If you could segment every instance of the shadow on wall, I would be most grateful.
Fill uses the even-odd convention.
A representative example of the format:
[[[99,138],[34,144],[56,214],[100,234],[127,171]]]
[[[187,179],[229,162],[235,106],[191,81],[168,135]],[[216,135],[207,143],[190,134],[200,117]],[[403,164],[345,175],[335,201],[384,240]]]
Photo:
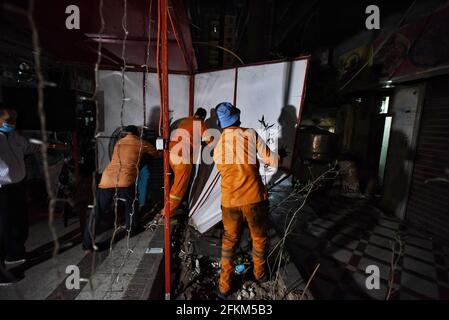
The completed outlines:
[[[279,142],[278,144],[279,148],[286,148],[289,144],[293,149],[293,146],[296,134],[297,114],[297,108],[291,105],[288,105],[282,108],[281,113],[278,119],[278,122],[281,127],[281,133],[279,138]],[[292,155],[293,150],[286,149],[287,152],[289,152],[289,155]]]
[[[148,124],[149,128],[153,130],[158,131],[160,118],[161,111],[159,105],[155,105],[150,108],[150,110],[148,118]],[[173,119],[173,110],[169,110],[169,124],[172,125]]]
[[[278,118],[278,122],[280,126],[280,134],[278,138],[278,150],[272,150],[277,151],[282,150],[286,152],[287,156],[285,160],[280,165],[281,168],[289,168],[292,160],[294,144],[296,135],[297,111],[295,107],[291,105],[287,105],[282,108],[281,113]],[[283,169],[278,169],[271,179],[269,185],[275,183],[278,179],[282,178],[285,173]],[[269,142],[266,142],[270,147]]]
[[[210,110],[210,114],[209,118],[206,119],[205,122],[207,128],[211,128],[221,130],[219,125],[218,120],[217,114],[215,108],[213,108]]]
[[[150,109],[150,111],[148,121],[148,127],[153,130],[158,131],[159,124],[160,118],[160,107],[158,106],[152,106]]]

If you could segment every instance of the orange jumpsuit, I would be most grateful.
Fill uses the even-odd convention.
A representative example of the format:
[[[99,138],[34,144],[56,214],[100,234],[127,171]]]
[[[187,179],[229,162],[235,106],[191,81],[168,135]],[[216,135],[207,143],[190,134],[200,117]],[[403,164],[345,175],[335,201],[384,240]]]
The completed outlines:
[[[170,166],[173,172],[174,176],[173,184],[170,190],[170,217],[173,216],[176,210],[179,206],[188,188],[192,169],[200,150],[201,141],[209,140],[203,136],[207,129],[203,121],[194,117],[188,117],[179,120],[172,132],[171,140],[169,144],[170,158]]]
[[[132,134],[128,134],[118,141],[115,145],[111,161],[104,171],[98,188],[104,189],[117,187],[124,188],[131,186],[136,181],[138,169],[142,157],[146,154],[156,157],[161,157],[162,153],[156,150],[156,148],[150,143],[145,141],[141,141],[140,138]]]
[[[265,248],[267,243],[266,228],[268,213],[268,194],[262,181],[259,171],[260,166],[257,157],[259,155],[263,163],[272,166],[276,166],[279,160],[278,156],[271,151],[253,129],[249,129],[232,126],[224,129],[214,151],[214,160],[222,178],[221,189],[222,219],[224,227],[224,232],[222,244],[221,272],[219,282],[219,289],[222,294],[228,294],[231,289],[232,274],[234,269],[233,260],[234,252],[239,240],[243,221],[247,221],[252,240],[254,269],[254,276],[258,281],[265,276],[266,268]]]

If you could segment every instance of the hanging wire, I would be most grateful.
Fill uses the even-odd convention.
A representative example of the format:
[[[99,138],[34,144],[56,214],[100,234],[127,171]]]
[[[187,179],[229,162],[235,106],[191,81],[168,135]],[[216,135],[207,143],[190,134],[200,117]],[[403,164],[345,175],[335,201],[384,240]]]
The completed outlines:
[[[140,160],[142,155],[143,145],[143,140],[144,130],[146,127],[146,112],[147,76],[149,68],[149,53],[151,42],[151,11],[152,1],[150,1],[149,16],[148,40],[147,45],[147,49],[145,57],[144,83],[143,86],[143,108],[142,112],[143,116],[143,122],[140,131],[139,147],[139,151],[137,160],[135,164],[136,176],[134,187],[134,198],[132,204],[132,210],[130,214],[130,225],[127,231],[127,236],[126,243],[127,249],[124,254],[123,260],[120,266],[117,274],[116,281],[118,281],[122,269],[126,263],[129,257],[133,252],[133,249],[130,245],[130,241],[133,223],[133,219],[135,214],[136,203],[138,202],[138,189],[140,170]]]
[[[42,142],[41,147],[41,153],[43,164],[44,174],[46,185],[46,189],[49,200],[48,208],[49,212],[49,217],[48,226],[52,235],[54,246],[52,255],[58,277],[60,279],[60,273],[58,268],[56,268],[56,257],[58,254],[60,245],[54,223],[54,214],[55,206],[58,200],[56,197],[52,187],[50,178],[47,149],[48,151],[48,135],[46,129],[46,116],[44,108],[44,94],[45,80],[42,72],[41,61],[41,50],[39,42],[39,36],[36,24],[34,18],[34,0],[29,0],[29,5],[27,15],[28,20],[32,33],[32,40],[34,57],[35,69],[37,80],[37,85],[38,101],[37,106],[41,129]]]
[[[161,41],[161,18],[160,1],[158,1],[158,14],[157,23],[158,21],[157,29],[156,60],[156,68],[157,72],[158,86],[160,97],[162,102],[163,97],[162,92],[162,85],[161,81],[162,81],[160,70],[160,55],[161,49],[160,51]],[[162,136],[162,120],[163,118],[162,105],[161,103],[160,109],[161,111],[159,115],[159,121],[158,130],[159,136]]]
[[[71,200],[57,198],[52,188],[51,184],[48,161],[48,135],[46,129],[46,116],[44,108],[44,87],[50,84],[46,82],[42,72],[41,59],[41,50],[39,38],[39,34],[36,23],[34,19],[34,9],[35,7],[34,0],[28,0],[28,10],[23,10],[11,5],[5,5],[6,10],[26,16],[31,30],[32,43],[36,76],[37,80],[37,88],[38,98],[37,107],[41,130],[42,140],[38,141],[41,145],[41,155],[43,163],[43,168],[47,195],[49,199],[48,209],[49,211],[49,217],[48,226],[51,233],[54,245],[52,256],[56,273],[58,278],[61,278],[61,274],[57,266],[57,256],[59,252],[60,244],[54,224],[54,213],[56,202],[66,202],[72,205]],[[10,273],[2,267],[0,267],[0,272],[13,281],[16,279]],[[20,289],[15,286],[15,289],[20,299],[25,299],[25,298]]]
[[[127,66],[126,59],[126,44],[128,35],[127,24],[127,0],[123,0],[123,6],[122,27],[124,34],[124,38],[122,44],[122,49],[121,56],[123,64],[121,70],[121,88],[122,96],[120,118],[120,122],[121,128],[120,133],[123,133],[123,129],[124,125],[123,118],[125,103],[127,99],[126,98],[125,90],[126,78],[125,74]],[[110,242],[109,253],[110,251],[110,258],[113,264],[112,275],[113,279],[111,282],[111,288],[114,281],[114,275],[116,267],[113,251],[113,246],[117,232],[122,228],[118,226],[118,203],[119,199],[118,194],[118,190],[119,180],[122,169],[122,162],[120,154],[121,144],[121,139],[119,139],[116,145],[117,149],[117,155],[119,163],[119,168],[117,173],[115,189],[115,193],[113,198],[114,204],[114,212],[115,216],[114,221],[114,230]]]
[[[127,242],[127,253],[131,252],[129,243],[132,229],[132,225],[133,217],[135,213],[136,202],[138,201],[138,187],[140,171],[140,160],[142,155],[144,130],[146,127],[146,109],[147,79],[147,75],[149,68],[148,64],[150,59],[149,54],[150,56],[151,36],[151,11],[152,1],[150,1],[149,16],[148,38],[146,55],[145,68],[144,76],[145,76],[144,84],[143,89],[144,94],[143,97],[143,111],[142,109],[143,117],[143,121],[140,132],[139,148],[138,159],[135,165],[136,169],[136,174],[134,198],[132,207],[132,211],[130,215],[130,219],[131,223],[128,231]]]
[[[94,135],[95,141],[95,160],[96,168],[92,175],[92,185],[93,203],[93,207],[91,213],[89,232],[91,239],[92,244],[95,246],[95,212],[97,209],[96,186],[96,175],[99,169],[98,143],[99,113],[98,100],[99,76],[99,67],[101,63],[102,57],[102,38],[105,27],[105,22],[103,12],[103,0],[100,0],[98,10],[101,24],[99,32],[99,40],[97,48],[97,59],[94,70],[95,74],[95,86],[92,98],[95,104],[96,118],[95,131]],[[96,254],[96,250],[94,250],[92,260],[91,267],[90,280],[93,275],[95,270]],[[94,288],[93,287],[92,281],[89,281],[91,292],[93,293]]]
[[[152,6],[153,0],[150,0],[149,11],[149,15],[148,36],[148,40],[147,44],[145,60],[144,81],[144,97],[143,101],[144,107],[144,126],[146,126],[146,95],[148,91],[148,79],[150,60],[151,38],[152,22],[151,17],[152,19]]]

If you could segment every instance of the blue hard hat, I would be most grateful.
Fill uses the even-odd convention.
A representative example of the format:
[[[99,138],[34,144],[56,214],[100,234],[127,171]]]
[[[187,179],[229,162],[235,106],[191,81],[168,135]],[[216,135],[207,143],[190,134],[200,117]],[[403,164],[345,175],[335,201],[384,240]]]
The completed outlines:
[[[240,118],[240,110],[232,105],[231,103],[227,102],[222,102],[216,106],[216,112],[220,125],[223,129],[232,125],[236,123]]]

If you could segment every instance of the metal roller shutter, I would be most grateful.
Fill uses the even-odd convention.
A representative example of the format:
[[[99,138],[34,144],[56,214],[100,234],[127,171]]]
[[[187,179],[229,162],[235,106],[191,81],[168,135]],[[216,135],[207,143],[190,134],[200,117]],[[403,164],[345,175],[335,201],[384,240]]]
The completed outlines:
[[[449,240],[449,183],[442,181],[425,181],[429,179],[440,178],[449,178],[445,171],[449,169],[449,77],[444,77],[436,78],[429,81],[421,117],[421,122],[411,186],[407,208],[406,219],[411,222],[419,225],[441,237]]]

